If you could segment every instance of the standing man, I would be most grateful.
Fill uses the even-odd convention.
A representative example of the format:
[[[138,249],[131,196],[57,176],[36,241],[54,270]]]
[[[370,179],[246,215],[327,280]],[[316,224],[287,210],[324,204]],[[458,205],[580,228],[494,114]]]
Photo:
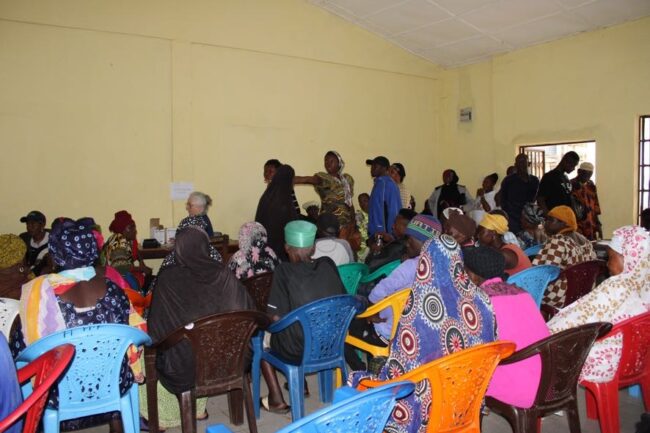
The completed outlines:
[[[369,239],[373,236],[391,231],[397,215],[401,207],[401,201],[399,189],[393,180],[388,175],[388,170],[390,166],[389,160],[383,156],[379,156],[375,158],[366,160],[366,164],[371,166],[371,175],[374,179],[374,185],[370,195],[368,231]]]
[[[21,239],[26,243],[27,249],[25,260],[31,271],[37,276],[52,272],[52,264],[49,255],[48,245],[49,237],[49,232],[45,229],[46,223],[46,218],[44,214],[34,209],[25,216],[20,218],[20,222],[25,223],[27,232],[20,234]]]
[[[556,168],[544,174],[540,183],[537,199],[538,204],[545,214],[550,210],[558,206],[566,205],[573,209],[572,190],[572,186],[567,174],[571,173],[579,163],[579,155],[573,151],[569,151],[564,155]]]
[[[602,239],[602,227],[598,217],[601,213],[596,187],[591,178],[593,174],[594,167],[592,163],[584,162],[578,167],[577,176],[571,180],[572,190],[573,195],[583,211],[583,215],[576,215],[578,220],[578,231],[589,240]]]
[[[521,216],[524,205],[529,202],[534,202],[536,197],[538,188],[540,183],[538,177],[528,174],[528,158],[526,154],[522,153],[515,158],[515,171],[507,176],[502,182],[499,197],[501,208],[508,214],[508,224],[512,232],[516,234],[521,231]]]

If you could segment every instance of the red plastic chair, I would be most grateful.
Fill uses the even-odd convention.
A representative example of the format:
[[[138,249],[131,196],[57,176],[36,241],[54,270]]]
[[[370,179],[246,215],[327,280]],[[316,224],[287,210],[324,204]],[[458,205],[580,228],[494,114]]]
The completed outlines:
[[[621,388],[637,384],[641,385],[646,412],[650,410],[650,311],[616,324],[610,332],[603,339],[622,333],[623,337],[622,355],[618,369],[612,381],[604,383],[598,383],[586,381],[580,381],[586,388],[587,417],[593,419],[599,419],[601,433],[618,433],[620,429],[618,391]]]
[[[568,267],[561,272],[560,279],[564,276],[567,280],[567,286],[564,308],[590,292],[596,284],[597,278],[606,271],[607,267],[606,262],[602,260],[591,260]]]
[[[59,377],[63,374],[73,358],[75,351],[74,345],[65,344],[52,349],[18,370],[17,374],[19,383],[23,384],[34,377],[33,390],[29,397],[8,416],[0,422],[0,433],[6,430],[24,416],[23,433],[35,433],[41,419],[49,392]]]

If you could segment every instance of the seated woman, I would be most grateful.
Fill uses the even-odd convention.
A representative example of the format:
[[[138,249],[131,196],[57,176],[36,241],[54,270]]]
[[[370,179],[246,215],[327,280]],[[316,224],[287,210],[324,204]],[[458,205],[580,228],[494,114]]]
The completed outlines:
[[[538,245],[545,244],[547,240],[547,236],[544,232],[542,225],[544,222],[543,212],[536,203],[526,203],[523,207],[520,221],[522,229],[517,235],[518,240],[521,247],[523,249]]]
[[[563,270],[570,266],[591,260],[595,260],[597,257],[590,241],[576,231],[578,226],[573,210],[567,206],[557,206],[548,212],[544,226],[545,230],[549,237],[542,249],[533,261],[533,265],[554,265]],[[567,287],[567,281],[565,277],[561,277],[547,286],[542,302],[561,309],[564,305]]]
[[[124,282],[112,269],[94,265],[99,256],[99,250],[93,232],[94,221],[88,217],[75,221],[66,218],[53,225],[49,238],[49,249],[58,273],[41,276],[23,285],[21,300],[21,320],[24,330],[25,341],[29,345],[40,338],[60,330],[91,324],[107,323],[128,324],[143,328],[145,323],[132,310],[127,297],[119,284]],[[137,350],[133,349],[128,353],[128,359],[131,369],[126,366],[126,358],[120,381],[120,390],[125,393],[134,381],[142,382],[143,378],[140,366]],[[68,428],[84,428],[92,424],[108,421],[107,416],[111,419],[111,431],[120,431],[119,412],[115,412],[116,416],[107,414],[71,420],[64,423]],[[116,276],[118,283],[111,275]]]
[[[495,313],[499,340],[514,341],[518,351],[549,336],[550,333],[534,300],[526,291],[503,281],[505,269],[505,258],[497,251],[487,246],[463,248],[465,269],[471,280],[489,296]],[[523,408],[531,407],[536,397],[541,375],[541,361],[538,355],[515,364],[497,367],[494,373],[486,395],[491,396],[508,404]]]
[[[4,334],[0,333],[0,369],[3,373],[0,376],[0,420],[4,420],[9,415],[23,402],[23,399],[17,377],[15,364],[7,342],[5,338]],[[6,430],[3,431],[6,433],[21,433],[23,430],[23,421],[19,420]]]
[[[315,243],[315,251],[312,258],[315,259],[326,256],[332,259],[337,266],[347,264],[354,261],[354,254],[347,240],[339,238],[340,230],[339,221],[333,214],[325,212],[320,215],[317,220],[317,239]]]
[[[147,292],[151,281],[152,269],[146,266],[140,257],[136,238],[137,234],[136,224],[129,212],[123,210],[115,213],[114,218],[108,229],[114,234],[108,238],[103,247],[101,253],[103,262],[107,265],[117,270],[128,283],[131,288],[138,291]],[[138,266],[134,265],[136,261],[140,262]]]
[[[265,272],[272,272],[279,262],[275,252],[268,246],[266,229],[259,223],[255,222],[248,222],[240,227],[238,238],[239,246],[239,250],[232,255],[227,266],[235,275],[238,279],[243,280]]]
[[[205,222],[205,231],[211,239],[214,235],[213,227],[209,218],[207,212],[212,203],[212,200],[209,195],[203,193],[198,191],[194,191],[188,197],[186,205],[186,209],[189,217],[200,217]]]
[[[609,258],[607,265],[611,276],[604,281],[591,292],[560,311],[547,323],[552,333],[556,333],[574,327],[593,322],[609,322],[614,324],[649,311],[650,305],[650,233],[638,226],[626,226],[614,231],[608,250]],[[581,379],[596,382],[608,382],[612,380],[620,361],[622,346],[621,334],[596,342],[592,348],[582,370]]]
[[[350,378],[351,385],[356,386],[359,380],[368,377],[380,380],[392,379],[434,360],[466,348],[495,341],[495,318],[488,296],[472,282],[464,271],[461,249],[451,236],[436,233],[424,246],[419,258],[416,277],[412,285],[413,292],[400,318],[395,337],[391,343],[390,356],[377,378],[365,372],[352,372]],[[393,432],[425,433],[429,414],[427,407],[433,397],[428,386],[398,402],[388,422],[385,430]]]
[[[209,238],[204,230],[195,226],[189,226],[177,232],[175,242],[175,263],[160,272],[154,293],[148,323],[149,333],[155,344],[162,341],[178,328],[206,316],[218,313],[238,310],[255,309],[255,305],[245,288],[223,264],[216,261],[210,256]],[[195,382],[194,368],[194,359],[189,341],[184,340],[164,352],[158,352],[156,366],[162,386],[173,394],[181,393],[193,387]],[[180,424],[180,416],[177,403],[173,400],[168,404],[160,405],[160,424],[164,427]],[[200,399],[197,403],[197,413],[204,413],[206,399]]]

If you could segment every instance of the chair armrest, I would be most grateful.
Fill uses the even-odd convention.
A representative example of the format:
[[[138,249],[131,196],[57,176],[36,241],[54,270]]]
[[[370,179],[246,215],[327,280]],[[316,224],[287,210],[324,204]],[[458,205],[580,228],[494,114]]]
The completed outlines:
[[[292,312],[290,312],[279,320],[271,324],[266,330],[266,332],[273,333],[277,333],[285,329],[291,325],[299,321],[298,316]]]
[[[354,388],[347,386],[343,386],[335,390],[332,405],[354,396],[360,393],[360,391]]]
[[[405,288],[394,293],[390,295],[376,303],[370,306],[362,313],[357,315],[356,318],[366,318],[378,313],[384,309],[392,307],[392,302],[393,304],[395,298],[402,296],[403,293],[408,290],[412,290],[409,288]]]

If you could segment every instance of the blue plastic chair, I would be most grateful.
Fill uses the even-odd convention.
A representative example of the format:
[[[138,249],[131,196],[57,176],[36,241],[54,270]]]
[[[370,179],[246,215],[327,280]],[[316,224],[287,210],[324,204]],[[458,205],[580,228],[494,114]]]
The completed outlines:
[[[363,263],[348,263],[337,267],[338,271],[347,293],[351,295],[355,295],[359,284],[362,278],[368,274],[369,272],[367,265]]]
[[[543,247],[543,244],[538,244],[527,248],[524,250],[524,254],[530,258],[533,257],[537,256]]]
[[[527,291],[533,298],[539,307],[541,303],[545,290],[549,283],[558,278],[560,271],[559,267],[552,265],[537,265],[522,271],[508,278],[507,282],[515,285]]]
[[[371,273],[366,275],[362,277],[360,283],[366,283],[374,281],[380,278],[384,278],[391,274],[393,270],[395,270],[401,264],[401,260],[395,260],[386,264],[385,264]]]
[[[405,397],[412,393],[415,387],[413,383],[406,381],[383,386],[363,392],[356,392],[352,396],[330,406],[322,409],[279,430],[275,433],[312,433],[335,432],[358,433],[378,433],[382,432],[397,400]],[[226,426],[219,424],[207,428],[206,433],[225,433],[230,431]]]
[[[125,433],[139,433],[139,411],[138,386],[135,382],[124,395],[120,395],[119,379],[121,367],[127,350],[130,345],[151,345],[151,339],[147,334],[135,328],[126,325],[112,324],[99,324],[73,328],[58,332],[42,338],[26,348],[15,361],[20,365],[30,362],[49,350],[62,344],[69,343],[75,345],[75,356],[68,370],[58,383],[58,408],[46,408],[43,418],[44,433],[58,433],[61,421],[120,410]]]
[[[347,375],[344,357],[344,342],[349,325],[354,316],[363,310],[363,304],[355,297],[348,294],[320,299],[310,303],[288,313],[280,320],[272,324],[266,331],[275,334],[298,322],[302,328],[304,337],[304,347],[301,365],[289,363],[271,350],[262,348],[262,340],[258,335],[252,339],[254,352],[252,369],[253,383],[253,401],[256,415],[259,419],[260,381],[260,361],[265,360],[283,373],[289,382],[289,386],[292,420],[296,421],[304,416],[304,374],[319,372],[319,392],[321,401],[327,403],[332,401],[334,369],[340,368],[344,376]]]

